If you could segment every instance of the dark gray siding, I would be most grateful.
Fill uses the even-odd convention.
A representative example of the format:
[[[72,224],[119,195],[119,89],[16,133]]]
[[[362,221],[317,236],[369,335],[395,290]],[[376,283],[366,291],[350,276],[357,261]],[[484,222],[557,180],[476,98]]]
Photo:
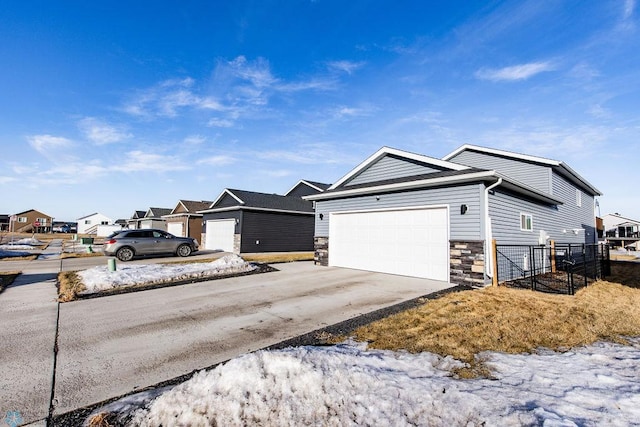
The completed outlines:
[[[484,236],[481,232],[482,208],[480,202],[484,186],[480,184],[468,185],[392,193],[380,194],[378,201],[375,195],[369,195],[344,199],[320,201],[316,202],[316,220],[315,235],[319,237],[329,237],[329,213],[334,212],[356,210],[369,210],[417,206],[450,205],[450,239],[455,240],[483,240]],[[460,207],[463,203],[469,208],[463,216],[460,212]],[[319,214],[323,214],[323,220],[319,219]]]
[[[288,193],[287,192],[287,196],[296,197],[301,197],[313,194],[315,194],[319,193],[319,191],[305,184],[300,183],[299,185],[298,185]]]
[[[264,252],[314,251],[314,216],[279,213],[244,211],[243,215],[241,239],[241,253]]]
[[[233,211],[213,213],[207,213],[203,214],[203,228],[202,232],[206,234],[206,221],[210,220],[231,219],[236,219],[235,234],[239,234],[241,229],[242,223],[243,212],[240,210],[233,210]]]
[[[582,193],[582,207],[576,207],[576,187],[558,175],[553,174],[554,195],[562,199],[565,203],[557,206],[548,206],[525,200],[503,192],[498,189],[489,198],[489,209],[492,222],[493,237],[501,244],[538,244],[539,240],[540,230],[544,230],[551,239],[561,243],[592,243],[594,239],[595,218],[593,208],[594,198]],[[531,214],[533,222],[533,231],[520,231],[520,217],[521,213]],[[573,229],[585,230],[574,234]]]
[[[489,170],[494,170],[508,177],[548,194],[553,194],[551,182],[552,169],[550,167],[527,162],[474,151],[467,150],[448,160],[452,162],[468,166]]]
[[[423,174],[434,172],[441,172],[442,170],[417,162],[412,162],[405,159],[400,159],[394,156],[386,155],[347,182],[344,186],[375,182],[383,180]]]
[[[240,204],[236,199],[227,193],[226,192],[223,196],[214,207],[215,208],[221,208],[228,207],[239,206]]]

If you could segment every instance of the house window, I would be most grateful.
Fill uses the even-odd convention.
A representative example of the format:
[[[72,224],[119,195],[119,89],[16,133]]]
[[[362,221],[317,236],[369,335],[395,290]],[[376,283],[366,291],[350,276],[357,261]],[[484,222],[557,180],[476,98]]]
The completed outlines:
[[[36,221],[40,223],[42,225],[47,223],[47,219],[45,218],[37,218]]]
[[[576,205],[579,207],[583,206],[582,205],[582,194],[580,190],[578,189],[576,189]]]
[[[85,219],[84,224],[88,225],[91,224],[91,220],[86,220]]]
[[[521,213],[520,216],[520,222],[521,230],[524,231],[531,231],[533,230],[532,221],[532,215],[523,213]]]
[[[26,223],[27,221],[27,217],[19,217],[18,220],[18,222],[22,223]]]
[[[108,225],[108,221],[101,221],[101,225]]]

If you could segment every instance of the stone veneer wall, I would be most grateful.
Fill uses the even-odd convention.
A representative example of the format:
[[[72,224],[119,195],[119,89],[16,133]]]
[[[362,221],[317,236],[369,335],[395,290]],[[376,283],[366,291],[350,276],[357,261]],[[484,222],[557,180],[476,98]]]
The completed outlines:
[[[314,237],[314,264],[319,264],[323,266],[328,266],[328,237]]]
[[[450,283],[458,285],[479,286],[485,286],[484,266],[485,268],[484,241],[450,241]]]
[[[234,238],[233,251],[235,254],[240,254],[241,246],[241,235],[239,234],[234,234]]]

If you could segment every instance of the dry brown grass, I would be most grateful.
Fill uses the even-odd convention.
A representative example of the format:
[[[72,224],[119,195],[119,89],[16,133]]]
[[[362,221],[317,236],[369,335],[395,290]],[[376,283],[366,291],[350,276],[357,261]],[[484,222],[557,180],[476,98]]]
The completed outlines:
[[[80,278],[75,271],[65,271],[58,274],[58,300],[61,302],[67,302],[75,300],[77,297],[78,293],[86,289]]]
[[[14,256],[4,257],[0,258],[1,261],[29,261],[34,260],[39,256],[36,254],[32,255],[22,256]]]
[[[18,271],[12,271],[8,272],[0,272],[0,292],[1,292],[12,283],[15,279],[22,272]]]
[[[613,283],[601,281],[579,291],[575,296],[550,295],[527,290],[520,290],[501,287],[492,287],[482,290],[458,292],[430,301],[423,305],[360,328],[354,332],[355,339],[369,342],[372,348],[418,352],[428,351],[442,355],[450,355],[470,364],[470,370],[458,372],[461,377],[488,376],[487,369],[474,357],[479,353],[486,350],[511,353],[530,352],[542,347],[556,350],[560,350],[604,340],[624,342],[624,336],[640,336],[640,290]]]
[[[60,255],[62,259],[69,258],[78,258],[91,257],[104,256],[103,252],[97,251],[99,252],[64,252]]]
[[[617,283],[636,288],[640,288],[640,263],[620,261],[618,262],[611,262],[611,275],[605,279],[611,282]]]
[[[241,254],[242,258],[249,262],[257,262],[269,264],[274,263],[280,263],[300,261],[314,261],[314,252],[297,252],[295,253],[279,253],[271,254],[267,253],[259,254]]]
[[[112,415],[106,412],[102,412],[93,416],[88,422],[88,427],[112,427],[116,424],[111,424],[110,419]]]

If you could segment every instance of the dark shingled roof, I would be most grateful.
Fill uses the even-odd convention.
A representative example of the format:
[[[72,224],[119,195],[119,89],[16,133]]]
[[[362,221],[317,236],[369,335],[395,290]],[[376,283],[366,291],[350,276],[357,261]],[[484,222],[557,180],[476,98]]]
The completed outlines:
[[[180,203],[186,208],[189,213],[194,213],[200,210],[204,210],[209,208],[213,202],[211,201],[200,201],[184,200],[180,200]]]
[[[160,208],[150,207],[147,213],[151,215],[145,215],[145,218],[158,218],[164,215],[169,215],[172,211],[172,209],[168,208]]]
[[[331,185],[332,184],[321,183],[308,180],[302,180],[314,186],[319,188],[324,191],[328,189]]]
[[[237,207],[245,207],[261,209],[282,210],[314,213],[312,202],[304,200],[298,197],[286,196],[233,189],[225,189],[236,197],[244,202],[244,204],[238,203]],[[214,205],[211,209],[215,209]]]

